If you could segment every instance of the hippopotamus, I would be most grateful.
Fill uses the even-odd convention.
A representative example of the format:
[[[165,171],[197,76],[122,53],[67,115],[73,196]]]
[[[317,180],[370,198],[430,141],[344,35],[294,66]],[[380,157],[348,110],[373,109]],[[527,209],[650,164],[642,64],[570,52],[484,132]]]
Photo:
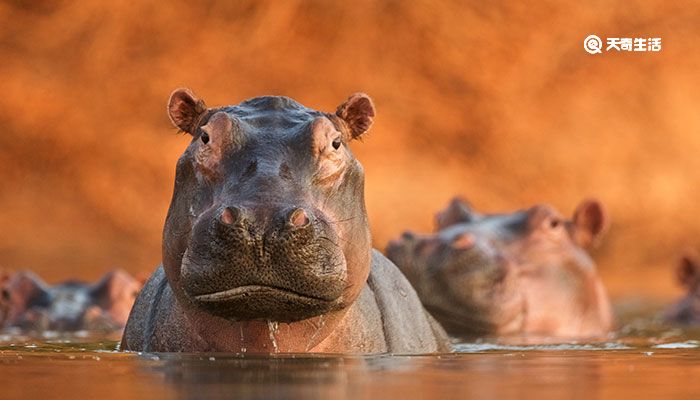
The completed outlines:
[[[86,330],[96,332],[117,332],[123,329],[132,305],[141,287],[142,283],[124,271],[117,269],[106,273],[96,284],[75,280],[70,280],[54,285],[47,284],[39,276],[28,270],[20,271],[10,275],[3,285],[0,294],[4,310],[4,328],[17,328],[26,332],[58,331],[65,332]]]
[[[349,142],[361,138],[371,127],[375,114],[374,102],[364,93],[353,94],[332,113],[310,109],[287,97],[267,96],[253,98],[236,105],[210,108],[188,88],[172,92],[166,110],[175,127],[191,136],[191,141],[177,163],[174,190],[164,227],[161,264],[145,285],[133,307],[120,345],[123,350],[167,352],[302,353],[423,353],[449,350],[448,338],[442,328],[426,312],[411,285],[394,265],[372,247],[364,198],[364,170],[349,148]]]
[[[0,267],[0,328],[3,327],[8,316],[10,306],[9,301],[9,296],[2,295],[2,288],[4,288],[11,277],[11,273],[4,269]]]
[[[700,257],[695,251],[688,251],[681,259],[676,269],[676,275],[678,282],[688,293],[676,303],[667,309],[664,314],[665,320],[672,323],[683,325],[700,325]]]
[[[527,209],[501,214],[482,214],[475,212],[465,200],[456,197],[448,207],[436,216],[436,233],[420,235],[406,231],[401,238],[389,243],[385,253],[404,273],[416,289],[424,305],[451,335],[465,337],[518,335],[525,334],[534,337],[583,338],[604,335],[612,328],[613,320],[610,303],[593,261],[585,249],[598,241],[607,227],[606,215],[600,202],[592,200],[582,202],[568,221],[549,205],[537,205]]]

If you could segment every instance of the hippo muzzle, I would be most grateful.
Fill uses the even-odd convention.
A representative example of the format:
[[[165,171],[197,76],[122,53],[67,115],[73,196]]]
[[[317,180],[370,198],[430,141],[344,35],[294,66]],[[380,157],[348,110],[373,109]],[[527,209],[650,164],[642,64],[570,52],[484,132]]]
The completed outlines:
[[[213,207],[201,216],[193,228],[190,242],[183,258],[181,276],[185,292],[196,305],[210,313],[232,320],[265,319],[286,322],[304,319],[338,309],[342,304],[342,295],[347,286],[347,267],[337,234],[320,210],[295,206],[249,207],[239,206]]]

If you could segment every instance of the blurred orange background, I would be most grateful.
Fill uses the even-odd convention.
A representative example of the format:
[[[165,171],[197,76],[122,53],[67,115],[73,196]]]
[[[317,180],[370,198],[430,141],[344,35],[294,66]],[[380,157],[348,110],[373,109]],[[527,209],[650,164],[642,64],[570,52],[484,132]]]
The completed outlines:
[[[612,229],[594,256],[613,297],[643,296],[666,299],[682,293],[674,284],[672,268],[685,247],[700,247],[700,157],[700,4],[696,2],[641,1],[539,2],[536,6],[515,2],[355,1],[351,2],[297,1],[184,2],[20,1],[0,2],[0,44],[2,87],[0,99],[0,266],[10,269],[31,268],[52,282],[71,277],[93,279],[115,266],[135,273],[151,271],[160,259],[161,231],[172,189],[175,162],[189,140],[171,127],[164,110],[169,93],[178,86],[190,87],[211,105],[231,104],[262,94],[288,95],[309,107],[331,111],[352,92],[365,91],[374,98],[379,113],[369,138],[352,146],[367,171],[366,197],[376,248],[406,229],[430,231],[433,215],[454,195],[464,195],[481,211],[505,211],[548,201],[568,216],[583,197],[595,196],[605,202],[612,218]],[[658,53],[605,53],[593,56],[583,51],[583,40],[589,33],[604,37],[662,37],[663,49]]]

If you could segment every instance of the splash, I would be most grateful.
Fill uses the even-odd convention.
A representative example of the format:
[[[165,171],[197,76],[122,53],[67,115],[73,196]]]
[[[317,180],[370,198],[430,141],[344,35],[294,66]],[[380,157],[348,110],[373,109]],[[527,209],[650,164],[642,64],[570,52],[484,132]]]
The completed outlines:
[[[279,322],[267,320],[268,323],[269,335],[274,351],[274,353],[278,353],[279,351],[278,345],[276,340],[275,335],[278,331],[278,323]]]
[[[241,326],[239,327],[240,331],[240,337],[241,347],[240,349],[241,353],[246,353],[247,349],[243,344],[245,343],[244,338],[243,327]]]

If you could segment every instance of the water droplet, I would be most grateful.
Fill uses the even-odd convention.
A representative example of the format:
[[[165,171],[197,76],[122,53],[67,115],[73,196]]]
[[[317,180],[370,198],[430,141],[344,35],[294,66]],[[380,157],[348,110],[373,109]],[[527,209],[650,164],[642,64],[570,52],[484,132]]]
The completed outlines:
[[[277,333],[278,327],[278,322],[268,320],[268,322],[269,336],[275,353],[278,353],[279,351],[275,336],[275,333]]]

